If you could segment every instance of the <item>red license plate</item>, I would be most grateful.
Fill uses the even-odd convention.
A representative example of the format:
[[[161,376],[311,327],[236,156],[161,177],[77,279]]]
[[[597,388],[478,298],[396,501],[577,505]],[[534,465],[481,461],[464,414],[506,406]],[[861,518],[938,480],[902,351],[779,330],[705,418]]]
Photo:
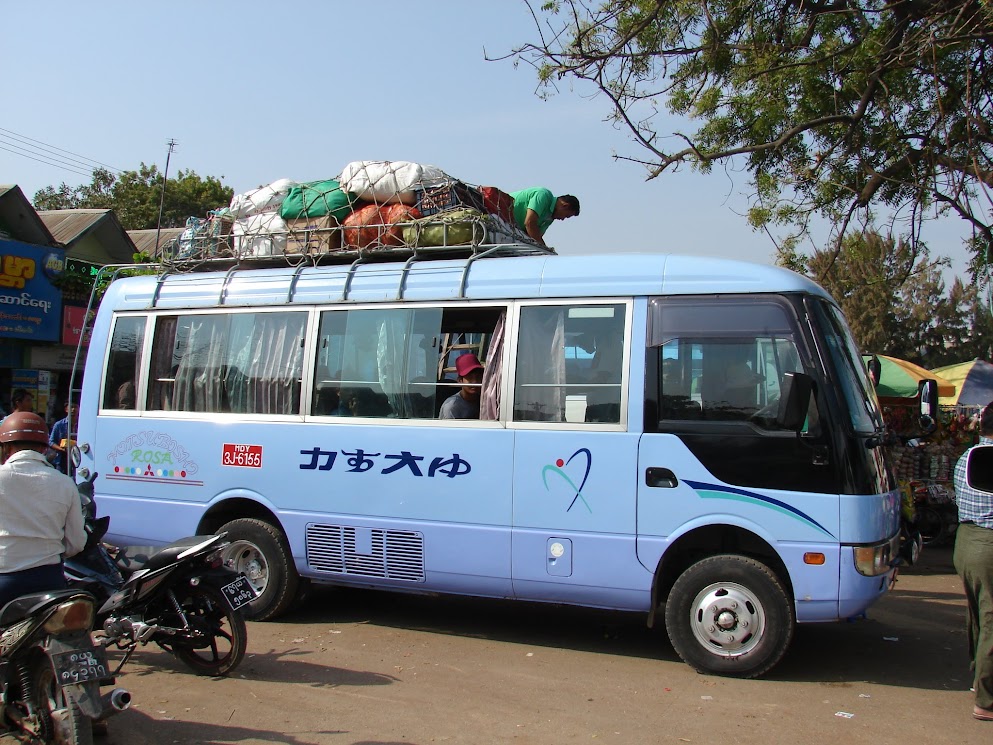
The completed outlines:
[[[225,443],[223,444],[222,459],[222,465],[239,467],[258,468],[262,467],[262,445],[248,445]]]

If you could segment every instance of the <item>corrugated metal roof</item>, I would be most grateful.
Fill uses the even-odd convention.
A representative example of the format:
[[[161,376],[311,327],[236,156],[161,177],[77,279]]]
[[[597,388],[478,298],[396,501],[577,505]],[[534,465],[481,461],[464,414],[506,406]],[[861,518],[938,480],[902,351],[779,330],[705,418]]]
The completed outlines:
[[[134,243],[138,252],[146,253],[151,256],[158,256],[158,249],[176,239],[182,234],[185,228],[164,228],[159,231],[155,229],[141,230],[133,230],[127,231],[128,235]],[[155,245],[157,231],[159,234],[158,246]]]
[[[67,256],[101,264],[133,263],[134,244],[112,210],[108,209],[72,209],[68,210],[39,210],[38,215],[52,233],[67,248]],[[91,234],[100,247],[94,252],[92,244],[74,251],[77,244]]]
[[[39,216],[58,241],[68,245],[84,236],[110,213],[111,209],[70,209],[68,210],[42,210],[37,212]]]
[[[36,245],[54,246],[56,241],[29,201],[17,185],[0,185],[0,230],[4,230],[15,240]]]

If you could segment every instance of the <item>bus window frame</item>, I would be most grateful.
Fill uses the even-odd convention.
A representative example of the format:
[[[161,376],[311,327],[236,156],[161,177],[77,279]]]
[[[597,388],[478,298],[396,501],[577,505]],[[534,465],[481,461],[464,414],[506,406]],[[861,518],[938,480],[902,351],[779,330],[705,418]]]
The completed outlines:
[[[144,415],[144,381],[147,377],[144,362],[151,347],[149,336],[149,319],[152,314],[147,310],[114,312],[107,337],[108,341],[103,351],[101,365],[101,376],[99,387],[98,414],[102,416],[133,417]],[[141,364],[137,378],[134,382],[136,400],[134,409],[110,407],[105,407],[108,379],[110,372],[110,356],[113,350],[112,345],[115,331],[120,320],[124,318],[144,317],[144,325],[142,346],[138,353],[141,360]]]
[[[113,312],[111,330],[121,317],[145,316],[145,324],[141,371],[136,385],[137,407],[133,410],[104,408],[102,399],[108,371],[109,347],[105,350],[102,365],[100,416],[131,417],[162,419],[280,422],[341,422],[339,417],[312,414],[316,351],[321,314],[326,311],[429,307],[442,309],[476,307],[506,309],[507,321],[502,368],[500,418],[493,420],[450,420],[356,416],[347,418],[347,423],[364,426],[429,426],[585,431],[627,431],[629,418],[633,311],[634,297],[564,297],[502,300],[498,299],[466,302],[397,302],[313,305],[259,306],[149,309]],[[173,411],[147,408],[147,397],[151,379],[151,355],[158,318],[172,316],[260,313],[303,312],[308,313],[301,385],[300,414],[283,414]],[[522,309],[529,307],[581,307],[622,306],[624,330],[622,347],[619,418],[618,423],[513,421],[513,398],[516,385],[517,357]]]
[[[512,369],[505,369],[505,385],[502,394],[508,404],[500,414],[509,429],[567,431],[628,431],[630,396],[632,329],[634,297],[603,297],[589,298],[563,297],[559,298],[538,298],[515,301],[507,343],[514,352],[505,356]],[[618,423],[585,422],[517,421],[513,419],[514,400],[517,372],[517,353],[520,336],[520,321],[523,308],[531,307],[575,307],[621,305],[624,311],[624,337],[622,341],[619,419]]]

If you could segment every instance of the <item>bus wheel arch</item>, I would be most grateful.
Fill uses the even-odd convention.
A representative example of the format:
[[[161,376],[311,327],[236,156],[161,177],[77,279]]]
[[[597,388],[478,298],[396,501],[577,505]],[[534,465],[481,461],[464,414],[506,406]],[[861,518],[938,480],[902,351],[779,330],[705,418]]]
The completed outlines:
[[[785,564],[770,544],[754,533],[736,526],[705,526],[682,536],[665,552],[656,574],[653,597],[664,606],[667,633],[678,655],[699,672],[748,678],[761,676],[779,662],[793,638],[796,624],[792,587]]]
[[[263,505],[248,499],[233,499],[217,504],[203,517],[198,533],[226,533],[229,543],[223,550],[222,555],[226,565],[235,570],[244,573],[259,593],[259,597],[243,609],[246,617],[253,620],[270,620],[284,614],[294,603],[298,595],[305,595],[309,580],[299,577],[288,541],[277,517]]]

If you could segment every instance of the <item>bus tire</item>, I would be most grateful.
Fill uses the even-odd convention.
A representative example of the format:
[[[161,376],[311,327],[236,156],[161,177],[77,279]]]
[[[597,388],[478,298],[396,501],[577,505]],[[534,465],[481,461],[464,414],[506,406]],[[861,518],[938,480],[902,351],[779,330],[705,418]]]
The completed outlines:
[[[222,553],[225,564],[234,570],[244,573],[260,596],[242,609],[244,616],[251,620],[263,621],[277,618],[288,610],[297,594],[300,581],[286,537],[280,529],[265,521],[251,518],[244,518],[231,521],[220,527],[216,533],[226,533],[227,544]]]
[[[744,678],[754,678],[765,674],[779,662],[792,641],[796,624],[793,604],[780,578],[765,564],[743,555],[727,554],[708,557],[692,565],[681,574],[673,585],[665,606],[665,623],[672,645],[681,658],[698,672]]]

